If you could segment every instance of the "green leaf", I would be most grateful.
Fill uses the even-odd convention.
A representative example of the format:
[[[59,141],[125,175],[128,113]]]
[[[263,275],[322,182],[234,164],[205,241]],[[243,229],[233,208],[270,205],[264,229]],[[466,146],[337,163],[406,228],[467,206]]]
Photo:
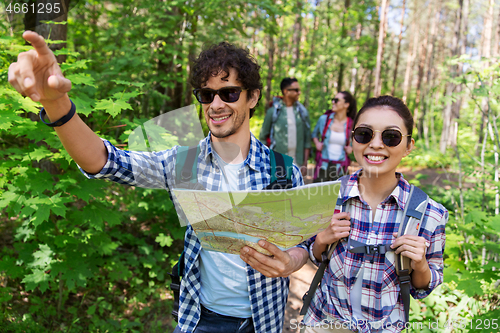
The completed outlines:
[[[486,225],[491,228],[498,233],[500,233],[500,215],[496,215],[495,217],[491,218],[489,222]]]
[[[35,259],[34,261],[28,264],[29,267],[43,269],[43,270],[47,270],[52,262],[52,258],[53,252],[48,245],[44,244],[40,244],[40,250],[39,250],[32,254]]]
[[[481,287],[481,282],[476,279],[464,279],[466,280],[462,280],[458,283],[457,288],[463,290],[468,296],[473,297],[477,295],[483,295],[484,293]]]
[[[66,75],[66,78],[70,80],[72,83],[73,84],[82,84],[94,87],[94,88],[98,88],[97,87],[94,83],[95,81],[93,77],[85,75],[86,74],[68,74],[70,75]]]
[[[29,157],[32,159],[36,160],[38,162],[42,159],[50,157],[53,153],[44,146],[40,146],[42,147],[37,148],[33,151],[29,153]]]
[[[37,209],[31,221],[33,224],[35,228],[45,221],[48,221],[50,214],[50,208],[48,205],[42,204],[35,209]]]
[[[101,100],[96,104],[95,109],[100,109],[104,110],[113,117],[116,117],[122,110],[127,109],[132,109],[130,105],[126,102],[122,100],[118,100],[114,101],[111,99],[107,99],[109,100]]]
[[[95,305],[92,305],[88,308],[87,313],[87,314],[91,316],[95,314],[93,313],[95,313],[97,304],[93,304]]]
[[[118,92],[114,94],[113,93],[113,97],[119,100],[122,100],[127,101],[143,93],[136,91],[132,91],[134,92]]]
[[[103,222],[102,217],[100,213],[95,205],[88,205],[83,208],[81,215],[81,217],[84,222],[88,222],[91,227],[97,230],[98,230],[102,231],[103,227]]]
[[[74,96],[71,98],[76,107],[78,113],[87,116],[93,111],[92,107],[91,107],[94,102],[94,101],[87,96],[85,95],[80,96]]]
[[[72,201],[70,198],[66,197],[61,197],[61,193],[57,193],[57,194],[53,196],[50,198],[50,202],[52,203],[50,207],[51,211],[56,215],[64,217],[66,216],[66,211],[69,209],[64,204]]]
[[[156,237],[155,241],[159,243],[161,245],[159,246],[165,247],[165,246],[169,247],[172,245],[173,239],[169,236],[168,235],[166,236],[162,233],[161,233]]]
[[[50,280],[50,275],[45,273],[43,270],[37,269],[33,269],[33,273],[26,275],[22,281],[21,282],[26,284],[26,289],[27,291],[31,291],[35,289],[37,287],[39,287],[42,293],[48,289],[48,283]]]

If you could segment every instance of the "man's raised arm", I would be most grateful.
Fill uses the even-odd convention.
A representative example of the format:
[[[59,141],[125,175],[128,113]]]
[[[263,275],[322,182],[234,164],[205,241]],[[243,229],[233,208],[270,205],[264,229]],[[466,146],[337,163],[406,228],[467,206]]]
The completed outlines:
[[[71,82],[64,77],[55,57],[41,36],[31,31],[26,31],[23,35],[24,39],[32,44],[34,49],[19,54],[17,62],[10,64],[8,75],[9,83],[21,94],[41,103],[45,109],[50,122],[56,121],[67,115],[71,108],[71,103],[67,93],[71,88]],[[67,151],[77,164],[89,173],[98,173],[103,167],[107,160],[107,151],[101,139],[75,114],[70,120],[63,125],[55,128],[56,132]]]

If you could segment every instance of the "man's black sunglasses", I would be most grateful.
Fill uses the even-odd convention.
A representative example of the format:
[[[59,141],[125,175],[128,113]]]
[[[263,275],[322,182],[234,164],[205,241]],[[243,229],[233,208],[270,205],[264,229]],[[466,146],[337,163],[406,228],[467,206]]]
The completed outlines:
[[[337,98],[332,98],[332,102],[334,103],[338,103],[339,99]]]
[[[203,104],[209,104],[213,102],[215,95],[219,95],[220,99],[224,102],[229,103],[233,103],[239,100],[240,94],[242,91],[247,90],[237,86],[232,86],[230,87],[224,87],[218,90],[214,90],[209,88],[202,88],[194,89],[193,93],[198,101]]]
[[[382,131],[381,136],[383,144],[389,147],[394,147],[398,146],[401,142],[404,136],[412,136],[410,135],[403,135],[399,130],[395,129],[389,129]],[[375,132],[381,132],[381,131],[372,129],[368,127],[359,127],[352,131],[354,140],[361,144],[366,144],[372,141]]]
[[[300,92],[300,89],[298,88],[289,88],[286,90],[291,91],[295,91],[296,93]]]

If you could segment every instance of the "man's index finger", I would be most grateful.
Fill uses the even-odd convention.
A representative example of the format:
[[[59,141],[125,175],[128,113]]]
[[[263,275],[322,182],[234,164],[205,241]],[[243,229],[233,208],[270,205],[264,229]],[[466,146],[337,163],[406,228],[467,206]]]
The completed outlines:
[[[35,32],[31,31],[25,31],[23,34],[23,38],[31,44],[39,55],[41,56],[50,54],[51,52],[45,41],[42,36],[41,36]]]

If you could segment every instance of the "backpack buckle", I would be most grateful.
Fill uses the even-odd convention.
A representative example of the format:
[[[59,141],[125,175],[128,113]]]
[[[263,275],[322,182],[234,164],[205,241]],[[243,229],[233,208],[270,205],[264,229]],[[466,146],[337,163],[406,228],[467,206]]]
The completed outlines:
[[[384,254],[387,252],[386,247],[384,244],[381,244],[377,245],[366,245],[365,248],[365,253],[369,255],[374,254]]]
[[[409,270],[405,269],[406,270],[400,270],[398,275],[400,283],[401,284],[409,284],[411,279],[409,274]]]
[[[181,173],[181,179],[183,182],[187,182],[191,180],[192,175],[192,171],[191,170],[185,171],[187,170],[182,170]]]

